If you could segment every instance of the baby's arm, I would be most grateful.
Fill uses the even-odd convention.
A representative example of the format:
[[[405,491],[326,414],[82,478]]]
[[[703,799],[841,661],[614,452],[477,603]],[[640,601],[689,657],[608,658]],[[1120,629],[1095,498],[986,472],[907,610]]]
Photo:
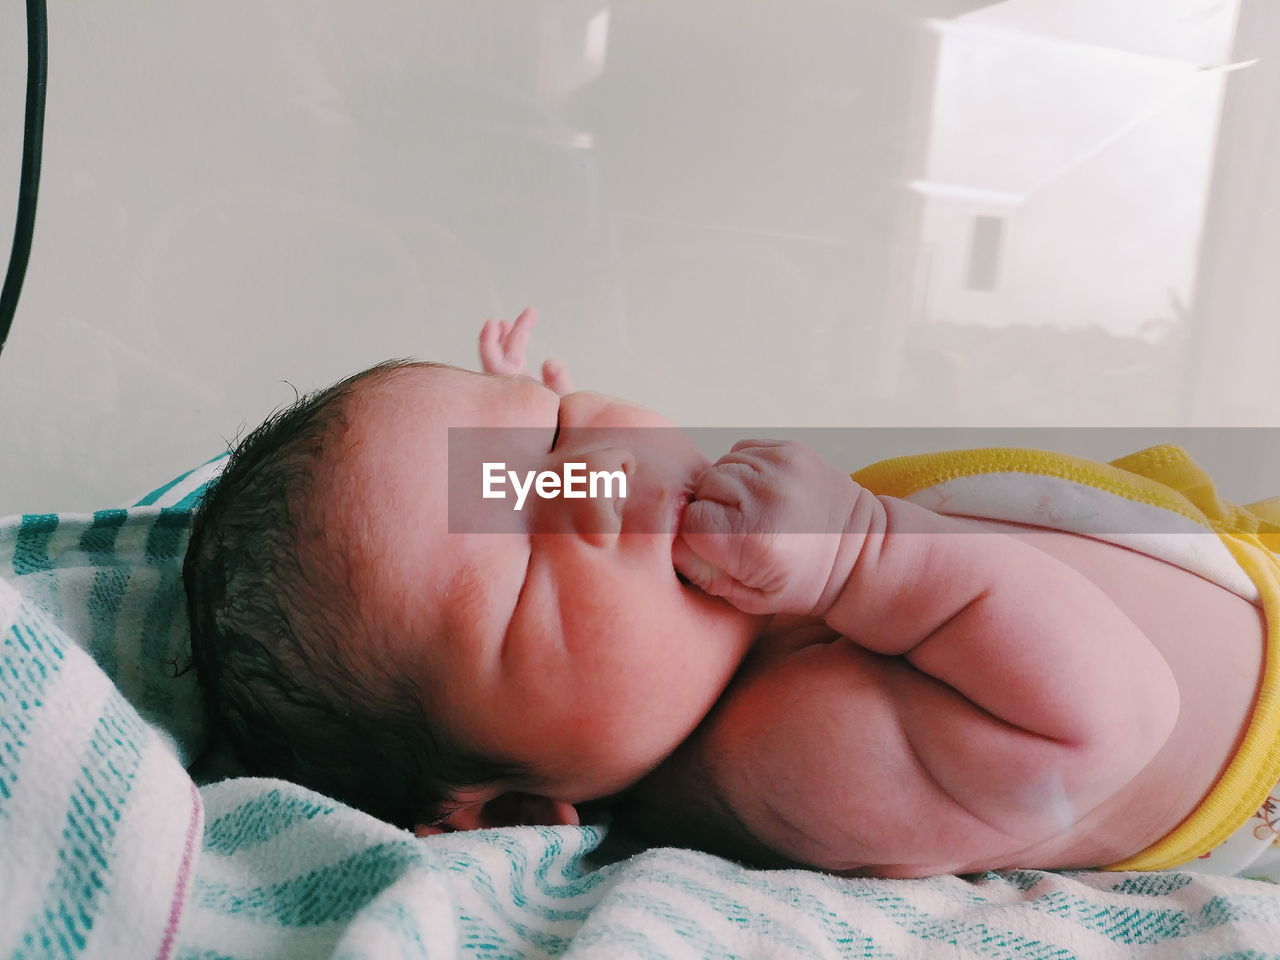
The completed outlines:
[[[945,793],[984,822],[1032,828],[1069,809],[1073,821],[1129,782],[1155,755],[1173,728],[1178,709],[1177,687],[1167,663],[1149,640],[1101,589],[1076,570],[1025,542],[998,533],[976,532],[972,526],[899,500],[862,493],[869,526],[839,593],[822,616],[828,625],[875,654],[904,657],[918,674],[902,674],[895,690],[898,723],[923,767]]]
[[[804,795],[770,796],[765,806],[788,821],[788,826],[808,836],[823,830],[822,816],[854,789],[876,805],[912,803],[916,816],[955,836],[967,817],[1027,846],[1059,832],[1128,783],[1165,742],[1178,713],[1177,689],[1168,666],[1149,640],[1097,586],[1065,564],[1016,538],[976,531],[976,527],[891,498],[877,498],[825,464],[808,449],[792,444],[741,445],[708,472],[686,514],[676,565],[695,582],[745,608],[817,616],[863,650],[892,661],[830,651],[801,651],[824,658],[807,684],[810,694],[789,698],[789,710],[803,715],[773,718],[772,724],[741,711],[753,748],[768,756],[769,781],[809,783]],[[885,745],[874,765],[892,781],[879,780],[853,754],[836,766],[827,759],[846,750],[865,756],[871,744]],[[839,533],[814,534],[827,511],[848,517]],[[819,739],[798,745],[809,726],[822,731]]]

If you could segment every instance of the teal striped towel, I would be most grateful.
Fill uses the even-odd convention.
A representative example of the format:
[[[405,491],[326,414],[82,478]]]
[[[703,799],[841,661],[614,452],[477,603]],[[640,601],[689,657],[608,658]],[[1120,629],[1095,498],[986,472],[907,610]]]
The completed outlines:
[[[753,871],[708,855],[669,849],[637,851],[604,826],[501,829],[420,839],[285,781],[240,777],[197,788],[185,768],[205,744],[193,677],[183,671],[187,643],[179,574],[191,503],[221,463],[215,460],[129,508],[84,515],[26,515],[0,523],[0,957],[69,958],[532,957],[747,958],[883,957],[1108,958],[1151,957],[1280,958],[1280,887],[1258,881],[1197,875],[1012,872],[910,881],[844,880],[806,871]]]

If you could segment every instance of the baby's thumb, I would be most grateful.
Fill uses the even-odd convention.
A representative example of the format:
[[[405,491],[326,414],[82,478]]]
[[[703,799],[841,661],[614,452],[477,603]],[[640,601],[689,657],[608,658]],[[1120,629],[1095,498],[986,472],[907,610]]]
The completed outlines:
[[[768,602],[759,591],[747,587],[730,575],[714,566],[698,554],[681,534],[673,544],[673,563],[677,571],[693,584],[709,595],[723,598],[740,610],[747,613],[769,613]]]
[[[704,592],[720,595],[714,588],[722,585],[727,578],[693,550],[683,536],[677,536],[673,544],[672,557],[676,571]]]

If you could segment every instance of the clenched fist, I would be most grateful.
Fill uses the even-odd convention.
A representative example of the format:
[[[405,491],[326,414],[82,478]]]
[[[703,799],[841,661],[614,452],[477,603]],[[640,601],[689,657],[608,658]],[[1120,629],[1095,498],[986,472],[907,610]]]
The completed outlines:
[[[823,616],[840,593],[857,558],[866,530],[858,528],[856,504],[871,495],[809,448],[799,443],[767,440],[743,440],[701,475],[684,514],[673,550],[673,561],[678,572],[706,592],[723,598],[748,613]]]

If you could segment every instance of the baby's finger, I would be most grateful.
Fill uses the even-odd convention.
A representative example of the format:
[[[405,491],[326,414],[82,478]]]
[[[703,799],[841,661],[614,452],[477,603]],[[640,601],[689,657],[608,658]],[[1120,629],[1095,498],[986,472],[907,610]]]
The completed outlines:
[[[770,609],[771,604],[761,591],[749,588],[702,558],[689,544],[682,535],[673,542],[673,563],[677,571],[694,585],[709,595],[723,598],[743,612],[757,614],[775,612]]]
[[[796,461],[800,446],[788,441],[741,441],[719,460],[724,463],[735,462],[749,464],[759,472],[774,471],[780,468],[786,468]]]
[[[708,499],[693,499],[686,506],[680,518],[678,532],[698,555],[716,568],[728,571],[740,579],[743,551],[749,546],[754,522],[740,507]]]
[[[749,497],[749,493],[754,477],[761,469],[754,464],[723,458],[703,473],[695,483],[693,493],[696,502],[710,501],[723,507],[740,509]]]
[[[512,328],[526,337],[528,333],[536,324],[538,316],[534,308],[530,307],[526,307],[517,317]]]
[[[495,374],[505,372],[501,369],[502,353],[498,340],[499,329],[496,321],[488,318],[482,327],[479,338],[479,350],[482,366],[486,373]]]
[[[523,359],[528,339],[537,319],[537,314],[530,306],[521,312],[510,329],[508,341],[506,345],[508,353]]]
[[[730,452],[733,453],[745,449],[760,447],[760,448],[784,446],[788,441],[759,438],[754,439],[744,439],[737,442],[732,446]]]
[[[714,567],[701,558],[690,546],[683,536],[678,536],[673,543],[672,548],[673,565],[676,571],[704,592],[710,593],[719,578]]]
[[[542,366],[542,378],[544,385],[561,396],[574,392],[572,382],[566,368],[559,361],[547,360]]]

